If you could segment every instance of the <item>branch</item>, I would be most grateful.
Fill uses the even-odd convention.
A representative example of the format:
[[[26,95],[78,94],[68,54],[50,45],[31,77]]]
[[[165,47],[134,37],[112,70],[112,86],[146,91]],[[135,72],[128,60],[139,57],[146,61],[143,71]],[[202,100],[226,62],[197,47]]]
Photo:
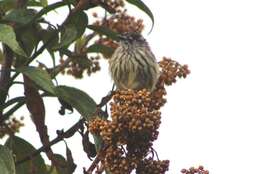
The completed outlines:
[[[101,108],[107,104],[111,99],[115,93],[113,90],[106,95],[106,96],[101,99],[101,102],[96,106],[99,108]]]
[[[17,165],[21,164],[26,161],[29,160],[38,155],[42,152],[46,151],[47,150],[53,145],[61,141],[65,138],[69,138],[74,135],[77,130],[81,127],[85,120],[83,117],[82,119],[81,119],[65,132],[61,131],[59,132],[57,137],[48,143],[48,144],[41,147],[35,151],[31,154],[26,156],[20,160],[15,163]]]
[[[98,164],[105,154],[106,151],[109,146],[106,146],[102,148],[99,152],[95,159],[92,163],[88,169],[89,170],[84,171],[84,174],[92,174],[93,170],[97,167]]]
[[[2,63],[2,68],[0,76],[0,105],[2,106],[4,104],[8,94],[9,86],[8,84],[10,80],[10,71],[13,60],[13,53],[12,51],[7,45],[3,44],[4,60],[3,65]],[[3,115],[3,111],[1,108],[0,113],[0,119]]]
[[[68,57],[63,63],[58,65],[53,68],[49,69],[48,70],[52,79],[53,78],[56,76],[67,67],[72,60],[72,57]]]

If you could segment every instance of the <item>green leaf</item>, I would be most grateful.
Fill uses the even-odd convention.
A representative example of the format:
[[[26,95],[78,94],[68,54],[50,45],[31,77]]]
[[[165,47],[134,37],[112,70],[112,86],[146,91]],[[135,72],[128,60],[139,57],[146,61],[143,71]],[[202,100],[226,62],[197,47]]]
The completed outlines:
[[[56,167],[55,168],[57,174],[72,174],[70,173],[69,172],[68,165],[66,160],[63,156],[59,154],[56,154],[54,155],[56,160],[57,160],[59,165]]]
[[[55,168],[55,166],[50,166],[48,165],[46,166],[49,174],[72,174],[74,170],[71,170],[71,168],[70,164],[69,159],[66,160],[62,155],[58,154],[54,154],[55,160],[56,160],[58,164]],[[67,147],[66,150],[68,150]]]
[[[2,50],[0,48],[0,65],[3,63],[4,57]]]
[[[118,40],[117,33],[113,31],[108,28],[103,26],[89,25],[86,27],[100,34],[105,35],[110,38],[114,40]]]
[[[28,6],[30,6],[35,7],[33,6],[39,7],[43,7],[43,4],[42,3],[35,0],[29,0],[28,2]]]
[[[83,36],[77,39],[74,46],[74,52],[79,53],[81,53],[83,48],[85,48],[85,47],[87,43],[87,39],[86,35],[83,35]]]
[[[65,142],[66,146],[66,151],[67,165],[68,171],[69,173],[73,173],[75,170],[77,166],[74,161],[71,150],[69,148]]]
[[[102,140],[101,136],[92,134],[94,141],[97,153],[100,149],[101,149],[103,144],[103,140]]]
[[[40,36],[44,44],[47,44],[47,49],[50,53],[52,52],[52,48],[56,45],[57,45],[59,40],[58,31],[51,27],[47,27],[49,28],[40,31]]]
[[[44,15],[44,14],[48,14],[47,13],[63,6],[67,5],[67,1],[60,1],[62,2],[57,2],[49,5],[40,10],[35,17],[34,20]]]
[[[15,166],[12,152],[6,147],[1,145],[0,146],[0,168],[1,174],[15,174]]]
[[[33,81],[42,89],[49,92],[49,93],[54,94],[54,85],[49,74],[44,70],[40,69],[41,68],[26,66],[28,67],[22,67],[17,69],[17,71],[22,73],[28,77]]]
[[[60,42],[54,49],[59,49],[65,47],[66,47],[76,40],[77,39],[83,34],[88,23],[88,18],[86,14],[84,12],[80,11],[69,18],[64,25],[64,29],[61,33],[61,37]]]
[[[0,0],[0,11],[4,13],[10,10],[15,8],[16,6],[16,4],[17,0]],[[27,4],[29,5],[27,6],[37,6],[35,7],[39,6],[43,6],[42,5],[41,3],[34,0],[29,0]]]
[[[33,9],[15,9],[13,10],[5,16],[4,17],[3,19],[8,21],[15,22],[19,24],[26,24],[30,22],[34,17],[36,15],[37,11]]]
[[[92,118],[90,117],[93,117],[93,114],[96,110],[96,104],[95,102],[89,95],[82,91],[78,89],[72,87],[64,86],[59,86],[55,88],[55,91],[57,96],[65,101],[75,108],[78,112],[88,120]]]
[[[4,118],[6,118],[2,120],[4,120],[10,117],[10,114],[11,116],[14,112],[18,111],[16,110],[18,109],[25,104],[25,100],[23,101],[16,102],[18,103],[16,104],[15,105],[11,107],[11,109],[4,113]]]
[[[68,26],[67,25],[63,31],[62,33],[61,31],[61,38],[60,42],[56,47],[55,45],[54,50],[57,50],[63,47],[66,47],[67,46],[75,40],[76,40],[78,35],[77,28],[77,27],[73,25],[69,25]]]
[[[26,57],[26,53],[23,50],[19,45],[16,39],[16,36],[14,31],[12,27],[8,25],[2,24],[0,24],[0,41],[7,45],[16,53],[22,56]]]
[[[30,23],[32,24],[25,27],[20,28],[16,30],[16,37],[18,42],[26,53],[27,55],[31,55],[31,54],[33,50],[39,42],[40,38],[40,36],[38,32],[41,28],[41,26],[40,25],[35,23]],[[4,17],[4,20],[11,21],[9,22],[14,22],[17,24],[22,24],[20,25],[28,24],[34,17],[37,12],[36,10],[32,9],[16,9],[14,10],[13,10]]]
[[[144,3],[140,0],[126,0],[127,2],[137,7],[148,15],[152,21],[152,25],[151,29],[149,33],[152,31],[154,24],[154,18],[153,14],[149,8],[147,7],[145,3]]]
[[[59,174],[54,166],[46,165],[46,166],[48,173],[49,174]]]
[[[45,7],[46,6],[48,5],[48,0],[40,0],[41,5]]]
[[[38,44],[40,40],[40,37],[37,30],[38,30],[35,25],[34,27],[32,24],[32,26],[24,28],[18,31],[17,32],[17,39],[20,44],[24,50],[27,54],[27,55],[31,55],[34,49]]]
[[[113,54],[114,50],[113,48],[100,44],[95,44],[91,45],[91,46],[87,48],[87,52],[90,53],[101,53],[105,55],[111,56]]]
[[[2,109],[6,108],[11,105],[16,103],[25,101],[25,97],[16,97],[14,98],[9,100],[1,106],[0,105],[0,110],[4,110]]]
[[[15,159],[18,161],[22,159],[26,156],[37,150],[30,144],[30,143],[23,139],[19,137],[15,136],[10,136],[7,140],[5,144],[9,149],[11,149],[15,156]],[[41,174],[47,174],[47,172],[45,164],[43,159],[40,154],[32,158],[32,160],[29,160],[16,166],[16,174],[27,174],[31,173],[32,170],[35,170],[34,173]]]
[[[11,9],[13,9],[15,6],[15,0],[2,0],[4,1],[0,0],[0,10],[4,13]]]
[[[40,2],[34,0],[30,0],[29,2],[28,0],[28,6],[44,6],[43,10],[42,8],[36,15],[35,14],[31,20],[28,20],[26,24],[30,23],[34,21],[42,16],[47,13],[63,6],[68,5],[68,2],[71,3],[75,0],[70,0],[59,2],[54,3],[46,6],[46,1],[48,0],[40,0]],[[10,10],[15,8],[16,6],[16,1],[18,0],[6,0],[2,1],[0,0],[0,11],[6,12]]]

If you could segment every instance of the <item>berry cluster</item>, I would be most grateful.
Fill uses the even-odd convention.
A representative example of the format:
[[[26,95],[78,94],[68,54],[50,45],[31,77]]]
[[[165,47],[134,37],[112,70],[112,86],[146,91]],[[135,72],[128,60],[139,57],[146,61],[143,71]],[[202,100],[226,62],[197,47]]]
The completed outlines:
[[[163,61],[162,59],[159,63],[160,68],[161,66],[161,70],[162,72],[159,80],[161,83],[162,84],[171,85],[171,84],[176,82],[176,77],[183,78],[181,77],[186,78],[186,77],[190,72],[187,65],[181,65],[177,62],[169,58],[163,57]]]
[[[123,0],[106,0],[106,4],[112,9],[116,10],[124,6],[125,5]]]
[[[136,173],[143,174],[143,173],[162,174],[168,170],[169,162],[168,160],[163,161],[155,160],[152,158],[147,158],[148,154],[153,153],[152,144],[153,146],[153,141],[157,139],[159,133],[158,131],[161,121],[161,113],[159,110],[166,102],[165,96],[166,94],[165,85],[170,85],[175,82],[177,77],[186,77],[189,72],[187,66],[182,66],[178,63],[170,59],[164,58],[160,63],[161,71],[161,75],[156,86],[155,90],[151,92],[145,89],[136,91],[137,90],[117,90],[113,96],[113,101],[110,103],[111,107],[111,120],[105,120],[98,117],[90,122],[88,127],[90,132],[101,137],[105,145],[109,147],[106,151],[103,160],[103,164],[107,170],[113,173],[121,173],[126,174],[131,173],[132,170],[136,169]]]
[[[124,155],[124,151],[122,148],[110,146],[106,151],[106,154],[103,163],[107,171],[108,169],[110,173],[117,174],[130,174],[133,169],[136,168],[138,161],[136,158],[131,158],[127,156]]]
[[[99,26],[104,26],[116,32],[121,33],[130,32],[134,32],[141,33],[141,32],[144,28],[143,20],[141,19],[136,19],[135,17],[127,15],[127,10],[118,10],[115,14],[109,17],[102,20],[98,20],[93,24]]]
[[[65,74],[74,76],[76,78],[83,78],[83,74],[85,70],[89,77],[91,74],[96,72],[100,70],[101,68],[99,62],[100,57],[97,55],[98,56],[88,58],[84,57],[77,57],[73,58],[73,60],[67,65],[65,70],[61,72],[63,73],[61,74]],[[60,62],[61,65],[64,64],[64,59],[62,58],[61,57]]]
[[[209,171],[204,169],[204,167],[203,166],[199,166],[198,168],[191,167],[188,169],[183,169],[182,168],[181,173],[186,174],[209,174]]]
[[[99,118],[92,121],[89,126],[89,129],[91,133],[99,134],[102,138],[106,144],[117,145],[124,145],[132,142],[132,138],[136,140],[136,138],[142,139],[146,142],[153,141],[157,139],[158,133],[157,129],[159,128],[160,123],[161,113],[157,110],[153,108],[154,102],[151,97],[152,97],[151,93],[148,90],[144,89],[139,91],[130,90],[122,91],[117,91],[113,97],[114,101],[111,104],[111,115],[112,121],[107,120],[103,120]]]
[[[148,154],[150,151],[152,146],[152,142],[157,139],[158,135],[158,129],[161,122],[161,115],[160,111],[153,108],[152,95],[148,90],[144,89],[139,91],[130,90],[122,91],[124,90],[116,91],[113,97],[113,102],[111,102],[111,120],[103,120],[100,118],[95,119],[89,123],[89,131],[94,134],[101,136],[104,143],[109,146],[106,152],[104,159],[104,164],[106,169],[113,173],[131,173],[131,171],[137,167]]]
[[[25,125],[22,122],[22,120],[25,118],[21,117],[20,119],[14,118],[11,119],[6,121],[1,124],[0,125],[0,138],[5,137],[3,136],[8,135],[15,134],[13,133],[19,132],[20,128]]]
[[[136,170],[136,174],[161,174],[165,173],[168,169],[169,165],[169,160],[161,160],[163,161],[157,160],[153,160],[152,158],[148,158],[148,159],[143,160],[138,166]]]
[[[118,33],[134,32],[141,33],[144,28],[143,20],[139,19],[134,18],[136,17],[130,16],[128,15],[126,10],[123,10],[119,9],[115,14],[107,18],[101,20],[97,20],[94,24],[94,25],[107,27],[109,29]],[[117,48],[118,44],[114,41],[110,39],[105,36],[101,36],[100,34],[100,37],[96,42],[103,45],[113,48]],[[110,58],[111,55],[104,55],[105,58]]]

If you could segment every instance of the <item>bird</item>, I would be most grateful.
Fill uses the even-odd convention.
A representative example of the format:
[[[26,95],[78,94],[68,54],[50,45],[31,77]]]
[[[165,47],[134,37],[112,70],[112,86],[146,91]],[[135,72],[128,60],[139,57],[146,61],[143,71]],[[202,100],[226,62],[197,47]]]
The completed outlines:
[[[136,90],[146,89],[150,91],[154,90],[160,74],[159,70],[159,66],[153,53],[150,48],[148,43],[145,39],[140,33],[132,32],[123,33],[118,35],[119,43],[113,54],[109,60],[109,68],[110,74],[115,85],[119,90],[125,90],[129,89]]]

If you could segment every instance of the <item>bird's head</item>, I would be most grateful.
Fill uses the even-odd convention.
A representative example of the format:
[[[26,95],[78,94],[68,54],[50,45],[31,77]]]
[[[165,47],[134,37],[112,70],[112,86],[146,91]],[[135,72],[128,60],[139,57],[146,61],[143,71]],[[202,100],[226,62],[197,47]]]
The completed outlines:
[[[120,43],[130,45],[141,45],[145,44],[146,45],[147,43],[143,36],[139,33],[133,32],[128,32],[126,33],[120,34],[118,35],[119,41]]]

